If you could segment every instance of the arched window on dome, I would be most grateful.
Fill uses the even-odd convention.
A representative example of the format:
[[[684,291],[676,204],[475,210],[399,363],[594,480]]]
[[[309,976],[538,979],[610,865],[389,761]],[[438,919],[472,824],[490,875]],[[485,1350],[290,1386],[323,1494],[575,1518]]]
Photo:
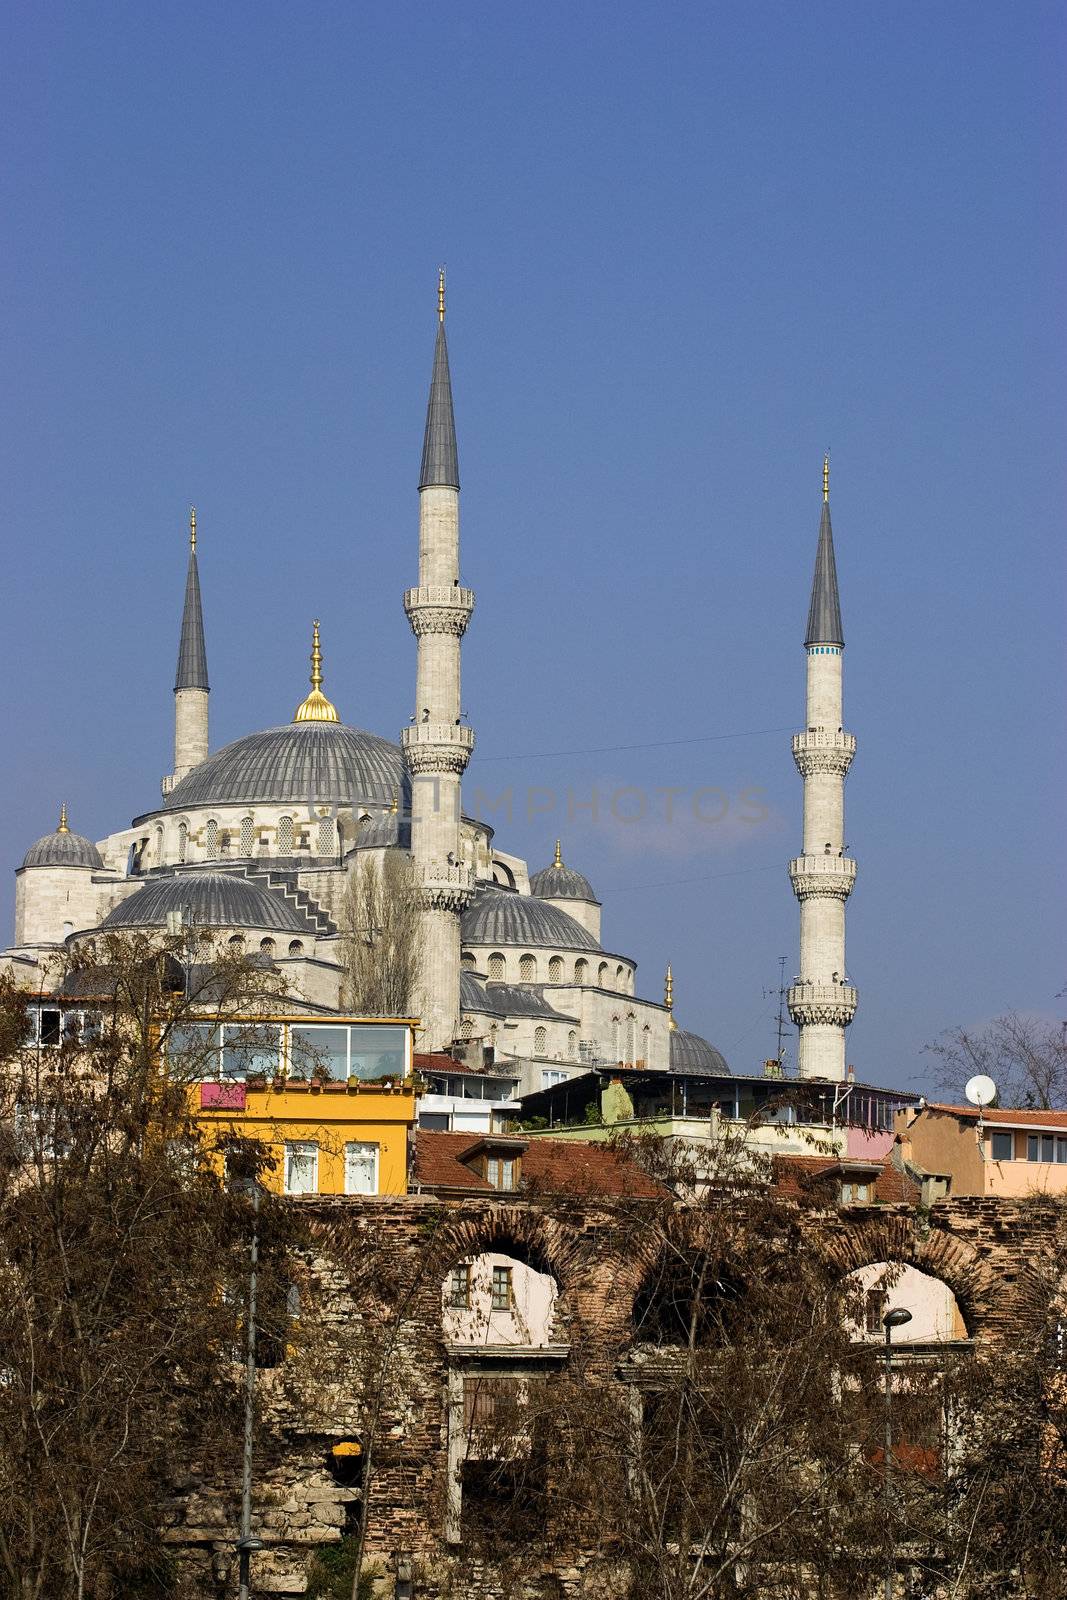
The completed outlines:
[[[289,816],[283,816],[279,818],[277,829],[277,848],[279,856],[286,856],[292,854],[293,850],[294,834],[293,818]]]
[[[463,970],[472,971],[476,970],[477,963],[474,954],[469,951],[464,951],[461,957],[461,965]]]
[[[245,944],[245,939],[242,934],[236,933],[229,937],[228,943],[231,949],[236,953],[243,951]]]
[[[606,989],[610,987],[609,981],[609,968],[607,962],[600,962],[598,969],[597,983],[600,988]]]
[[[544,1057],[547,1051],[547,1029],[543,1026],[539,1026],[535,1028],[534,1037],[534,1053],[536,1057]]]
[[[615,986],[617,991],[621,993],[625,993],[627,988],[626,981],[626,971],[623,965],[619,964],[616,969],[615,980]]]
[[[577,1059],[578,1051],[578,1039],[576,1031],[572,1029],[568,1032],[567,1041],[567,1056],[568,1060],[572,1061]]]
[[[291,939],[288,949],[289,956],[298,956],[302,954],[304,949],[303,941],[299,939]]]
[[[519,970],[520,982],[531,983],[536,981],[537,971],[536,959],[532,953],[525,953],[520,957]]]
[[[155,863],[158,867],[163,864],[164,854],[164,831],[162,826],[157,826],[155,833]]]
[[[241,819],[240,828],[240,856],[245,857],[251,856],[253,849],[253,832],[254,826],[252,816],[247,816]]]
[[[621,1061],[621,1019],[617,1016],[612,1017],[612,1046],[611,1057],[612,1061],[617,1062]]]
[[[585,985],[588,981],[588,961],[584,958],[580,958],[575,962],[574,977],[574,981],[576,985]]]
[[[208,858],[214,858],[218,852],[218,824],[213,818],[206,823],[205,836],[205,853]]]
[[[183,864],[187,861],[188,843],[188,825],[183,819],[178,826],[178,862]]]
[[[553,956],[549,962],[549,981],[552,983],[559,983],[563,982],[564,968],[563,958],[559,956]]]
[[[460,1036],[463,1040],[468,1041],[472,1040],[474,1036],[474,1024],[472,1018],[464,1018],[461,1022]]]
[[[276,947],[275,940],[268,936],[260,940],[260,949],[265,955],[269,957],[273,956]]]
[[[330,816],[320,817],[318,824],[316,850],[320,856],[334,855],[336,846],[336,833],[334,821]]]
[[[505,957],[499,953],[493,953],[488,957],[487,972],[489,980],[495,982],[503,982],[505,978]]]
[[[627,1018],[626,1025],[626,1048],[625,1059],[628,1064],[632,1064],[636,1058],[636,1020],[634,1014],[630,1013]]]

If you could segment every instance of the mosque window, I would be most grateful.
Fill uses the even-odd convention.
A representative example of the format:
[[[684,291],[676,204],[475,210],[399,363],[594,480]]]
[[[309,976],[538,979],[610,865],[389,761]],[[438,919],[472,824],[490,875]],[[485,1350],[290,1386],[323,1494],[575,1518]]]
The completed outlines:
[[[547,1049],[547,1029],[543,1026],[539,1026],[535,1029],[534,1036],[534,1052],[536,1057],[543,1057]]]
[[[240,827],[240,853],[243,858],[252,854],[253,846],[253,819],[250,815],[241,819]]]
[[[621,1060],[621,1025],[620,1018],[616,1016],[612,1018],[612,1060],[617,1062]]]
[[[464,970],[472,971],[476,970],[476,959],[472,952],[467,951],[462,954],[461,960],[461,964]]]
[[[626,1028],[626,1053],[625,1058],[628,1063],[632,1064],[636,1057],[636,1023],[634,1015],[630,1014],[627,1019]]]
[[[464,1018],[461,1024],[461,1038],[468,1041],[474,1038],[474,1024],[471,1018]]]
[[[621,964],[616,967],[616,980],[615,987],[620,992],[626,992],[626,974],[625,969]]]
[[[609,984],[608,980],[609,974],[609,968],[607,962],[601,962],[598,968],[598,986],[602,988],[608,988]]]
[[[333,819],[328,816],[319,818],[317,833],[317,853],[322,856],[333,854],[335,849],[335,829]]]
[[[503,982],[505,975],[505,960],[503,954],[495,953],[489,956],[487,969],[489,981]]]
[[[157,865],[161,865],[163,861],[164,847],[164,832],[162,826],[156,828],[155,837],[155,860]]]
[[[651,1050],[650,1046],[651,1034],[650,1026],[646,1024],[643,1029],[642,1038],[642,1058],[643,1064],[647,1067],[651,1058]]]
[[[289,956],[297,956],[303,953],[304,946],[302,941],[298,939],[293,939],[289,945]]]
[[[229,938],[228,943],[232,950],[239,952],[244,949],[245,940],[243,935],[239,934],[234,934]]]
[[[276,947],[274,938],[264,937],[260,942],[260,948],[262,952],[268,956],[273,955]]]
[[[216,820],[212,819],[206,823],[205,838],[205,849],[208,857],[216,856],[218,849],[218,828]]]
[[[292,853],[294,836],[293,821],[292,817],[282,816],[279,820],[277,827],[277,846],[279,855],[287,855]]]
[[[178,827],[178,859],[179,863],[185,863],[187,858],[188,842],[188,824],[183,820]]]
[[[550,959],[549,966],[549,981],[553,983],[560,983],[563,979],[563,960],[560,956],[555,956]]]
[[[578,1040],[576,1031],[570,1029],[567,1039],[567,1054],[568,1060],[576,1060],[578,1052]]]
[[[520,957],[519,970],[520,982],[534,982],[536,978],[536,959],[531,953],[525,953]]]
[[[588,981],[588,963],[584,958],[580,958],[575,962],[574,977],[574,982],[578,985],[585,985]]]

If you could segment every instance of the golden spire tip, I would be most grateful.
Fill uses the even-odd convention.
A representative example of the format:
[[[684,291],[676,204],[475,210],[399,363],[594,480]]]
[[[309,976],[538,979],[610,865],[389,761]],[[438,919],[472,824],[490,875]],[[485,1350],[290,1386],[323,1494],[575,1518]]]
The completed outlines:
[[[311,692],[296,710],[293,722],[340,722],[337,710],[322,692],[323,679],[319,621],[315,618],[313,625],[310,684]]]
[[[439,322],[443,324],[445,317],[445,284],[446,280],[445,269],[443,266],[439,268],[438,283],[438,310]]]
[[[197,544],[197,527],[196,508],[194,506],[190,508],[189,524],[190,536],[190,545],[191,551],[195,552]]]
[[[558,838],[555,843],[555,853],[553,865],[558,868],[562,868],[563,864],[561,849],[561,842]]]
[[[57,833],[69,833],[69,829],[67,807],[65,800],[61,805],[61,809],[59,823],[57,829]]]
[[[830,461],[829,451],[827,451],[824,457],[823,470],[823,498],[824,502],[828,502],[829,496],[829,483]]]
[[[664,1006],[668,1012],[670,1029],[674,1030],[676,1026],[673,1016],[673,1001],[674,997],[672,965],[668,963],[665,974],[664,989]]]

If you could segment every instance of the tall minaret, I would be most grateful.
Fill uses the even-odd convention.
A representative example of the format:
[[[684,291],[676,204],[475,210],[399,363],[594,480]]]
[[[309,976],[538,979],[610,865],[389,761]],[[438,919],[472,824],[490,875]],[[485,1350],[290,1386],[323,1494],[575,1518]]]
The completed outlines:
[[[857,991],[845,978],[845,903],[855,883],[856,863],[844,855],[844,782],[856,748],[855,736],[842,731],[842,661],[844,645],[829,504],[829,457],[823,463],[823,502],[805,645],[807,656],[807,730],[793,737],[793,756],[804,783],[803,855],[790,862],[790,877],[800,905],[800,962],[798,979],[788,991],[789,1012],[799,1031],[798,1068],[801,1077],[844,1081],[846,1074],[845,1029],[856,1011]]]
[[[175,722],[174,773],[162,781],[163,794],[167,793],[191,770],[208,756],[208,708],[209,686],[197,559],[197,525],[195,507],[190,510],[190,550],[175,683]]]
[[[418,643],[415,715],[401,737],[412,780],[411,848],[421,909],[420,1044],[426,1050],[446,1048],[458,1034],[460,1001],[460,914],[474,894],[474,867],[463,860],[461,836],[461,779],[474,745],[473,730],[461,723],[460,645],[474,606],[474,592],[459,585],[459,476],[453,407],[445,329],[445,274],[440,271],[438,287],[438,326],[420,472],[419,585],[405,593],[404,606]]]

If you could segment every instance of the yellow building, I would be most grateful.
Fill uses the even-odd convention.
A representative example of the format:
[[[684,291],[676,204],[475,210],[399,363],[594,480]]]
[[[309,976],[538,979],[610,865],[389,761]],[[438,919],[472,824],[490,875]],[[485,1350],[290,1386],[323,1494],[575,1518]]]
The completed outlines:
[[[190,1072],[192,1096],[198,1122],[222,1162],[228,1139],[257,1139],[271,1154],[272,1164],[263,1177],[267,1188],[289,1195],[401,1195],[407,1192],[407,1132],[415,1123],[417,1094],[413,1071],[414,1019],[291,1016],[187,1024],[169,1040],[168,1055]]]

